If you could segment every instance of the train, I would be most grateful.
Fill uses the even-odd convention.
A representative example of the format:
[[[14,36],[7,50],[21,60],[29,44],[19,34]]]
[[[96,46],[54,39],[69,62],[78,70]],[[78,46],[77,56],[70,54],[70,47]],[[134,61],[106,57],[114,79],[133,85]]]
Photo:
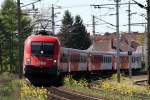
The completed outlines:
[[[27,78],[31,81],[36,83],[39,82],[54,82],[58,81],[61,77],[62,76],[69,73],[77,73],[96,72],[100,73],[102,71],[108,71],[117,70],[116,56],[116,52],[95,51],[81,50],[70,48],[61,47],[60,43],[58,38],[51,36],[35,35],[31,35],[25,40],[24,47],[24,55],[23,68],[23,72],[26,78]],[[137,53],[133,53],[131,56],[131,63],[132,69],[140,69],[142,68],[141,64],[142,60],[142,55]],[[126,52],[120,52],[119,56],[120,58],[120,65],[119,65],[121,70],[128,70],[129,68],[129,64],[128,53]]]

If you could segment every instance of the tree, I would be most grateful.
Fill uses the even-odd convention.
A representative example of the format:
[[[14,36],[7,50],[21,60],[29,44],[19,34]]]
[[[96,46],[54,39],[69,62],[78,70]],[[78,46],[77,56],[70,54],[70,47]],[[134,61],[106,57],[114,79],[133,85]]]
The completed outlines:
[[[83,23],[83,21],[79,15],[75,16],[75,21],[73,25],[72,31],[71,34],[72,32],[70,40],[71,41],[70,46],[71,47],[76,49],[80,49],[84,50],[88,48],[91,44],[90,36],[91,35],[87,34],[87,31]]]
[[[60,30],[60,33],[58,35],[61,42],[61,45],[68,48],[83,49],[87,49],[91,44],[91,42],[89,34],[88,35],[85,27],[83,24],[83,22],[80,16],[78,14],[75,18],[75,22],[73,19],[73,18],[68,10],[64,12],[66,13],[65,14],[62,21],[62,26]]]
[[[71,13],[67,10],[66,10],[63,17],[62,24],[60,31],[60,33],[58,35],[59,38],[62,46],[67,47],[68,47],[68,41],[69,43],[68,38],[69,38],[68,35],[70,31],[73,26],[73,20],[74,22],[72,15],[71,17]]]
[[[16,22],[17,17],[16,15],[17,11],[16,13],[17,6],[15,0],[5,0],[2,5],[1,7],[0,14],[0,23],[2,27],[0,27],[4,30],[1,30],[0,34],[0,38],[2,35],[2,39],[3,45],[2,44],[3,49],[2,47],[1,52],[3,54],[3,58],[2,65],[5,66],[5,70],[9,70],[10,71],[15,70],[17,65],[18,65],[18,53],[17,55],[18,51],[18,44],[17,42],[18,38],[16,34],[17,26],[16,24],[17,20]],[[22,33],[22,40],[24,40],[29,34],[30,36],[31,28],[30,24],[31,20],[28,16],[27,14],[23,14],[21,17]],[[21,43],[23,46],[23,41]],[[23,10],[22,13],[24,13]]]

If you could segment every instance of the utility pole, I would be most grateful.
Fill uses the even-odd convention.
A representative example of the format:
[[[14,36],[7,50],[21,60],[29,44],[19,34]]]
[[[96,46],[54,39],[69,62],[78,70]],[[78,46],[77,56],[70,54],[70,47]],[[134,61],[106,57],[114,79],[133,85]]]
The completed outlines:
[[[147,55],[146,59],[147,58],[146,62],[146,66],[148,71],[148,83],[150,86],[150,54],[149,56],[150,52],[150,0],[147,0],[147,7],[146,7],[143,5],[134,0],[131,1],[133,1],[140,7],[144,9],[146,9],[147,13],[147,34],[146,32],[147,40],[146,38],[147,46],[147,52],[146,55],[147,53],[146,57]]]
[[[119,41],[119,2],[122,0],[114,0],[116,3],[116,36],[117,44],[116,42],[117,50],[116,56],[117,60],[117,67],[116,65],[117,69],[117,82],[120,83],[120,58],[119,60],[120,56],[120,52]]]
[[[52,34],[55,35],[55,25],[54,16],[55,18],[54,11],[54,7],[52,3],[52,13],[51,17],[52,21]]]
[[[130,2],[129,0],[128,11],[128,53],[129,65],[128,64],[129,68],[129,77],[131,78],[132,77],[132,73],[131,62],[131,57],[132,53],[131,48],[131,13]]]
[[[22,78],[22,59],[21,46],[21,17],[20,4],[20,0],[17,0],[17,28],[18,34],[19,38],[18,36],[19,40],[18,44],[19,44],[18,51],[19,65],[19,69],[18,67],[19,71],[19,78]]]
[[[147,29],[147,51],[148,49],[147,54],[147,59],[148,63],[147,61],[148,73],[148,83],[150,86],[150,54],[149,56],[150,52],[150,0],[147,0],[147,6],[148,4],[147,11],[148,20]]]
[[[93,21],[92,19],[93,31],[93,50],[95,50],[95,16],[93,15],[92,17]]]

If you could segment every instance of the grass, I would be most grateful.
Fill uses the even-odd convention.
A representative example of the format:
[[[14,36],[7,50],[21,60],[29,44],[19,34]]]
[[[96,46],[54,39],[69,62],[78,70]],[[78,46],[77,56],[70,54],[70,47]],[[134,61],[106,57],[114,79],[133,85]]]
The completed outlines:
[[[33,85],[29,85],[25,79],[21,79],[21,80],[16,77],[15,75],[9,73],[9,72],[5,72],[1,74],[0,77],[0,100],[46,100],[47,98],[48,92],[46,88],[42,87],[34,87]]]
[[[145,87],[141,86],[133,85],[133,80],[129,79],[129,78],[122,75],[121,78],[121,82],[119,83],[117,83],[116,79],[117,75],[115,73],[112,77],[104,80],[98,80],[91,83],[90,84],[85,81],[87,80],[82,79],[78,81],[74,80],[71,76],[66,76],[64,80],[66,82],[64,82],[65,87],[71,89],[82,92],[83,93],[90,95],[103,97],[108,99],[117,100],[139,100],[143,99],[145,100],[149,100],[150,96],[150,88],[149,86]]]
[[[17,77],[15,75],[11,74],[8,72],[3,72],[0,76],[0,100],[17,100],[19,97],[19,88],[13,84],[12,85],[12,80],[17,79]]]
[[[91,83],[88,83],[87,80],[83,79],[78,80],[78,81],[72,78],[72,76],[66,76],[64,79],[64,87],[80,92],[87,94],[91,96],[101,96],[99,97],[115,100],[149,100],[150,96],[150,88],[149,86],[145,87],[134,85],[133,84],[133,80],[129,79],[129,78],[122,75],[121,78],[121,83],[117,83],[116,79],[116,75],[115,73],[112,77],[104,80],[98,80]],[[33,85],[29,85],[24,79],[20,80],[14,75],[11,74],[6,72],[0,75],[0,100],[41,100],[46,100],[49,93],[46,88],[42,87],[34,87]]]

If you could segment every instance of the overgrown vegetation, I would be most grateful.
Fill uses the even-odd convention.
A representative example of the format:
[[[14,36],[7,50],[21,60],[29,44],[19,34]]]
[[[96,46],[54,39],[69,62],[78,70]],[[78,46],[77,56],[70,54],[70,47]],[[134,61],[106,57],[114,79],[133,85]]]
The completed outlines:
[[[99,96],[107,99],[118,100],[149,100],[150,96],[150,87],[148,86],[143,87],[141,86],[133,85],[133,84],[132,80],[127,77],[126,78],[123,74],[121,77],[121,83],[117,83],[116,78],[116,74],[115,74],[110,78],[101,80],[97,80],[90,83],[88,83],[86,79],[82,79],[78,80],[73,79],[73,77],[69,75],[64,78],[64,86],[67,88],[90,95],[91,96]],[[2,100],[46,100],[49,94],[49,93],[46,88],[42,87],[34,87],[33,85],[27,84],[29,83],[25,80],[24,79],[20,80],[14,75],[7,72],[6,72],[0,75],[0,83],[1,81],[0,90],[0,96]]]
[[[99,96],[109,99],[116,100],[139,100],[143,99],[145,100],[149,100],[150,96],[150,88],[149,86],[145,87],[134,85],[133,86],[133,82],[129,78],[122,75],[121,78],[121,83],[117,83],[116,78],[116,74],[114,74],[111,78],[107,79],[94,81],[93,83],[86,83],[88,82],[84,79],[80,79],[82,80],[77,81],[72,78],[72,76],[66,76],[64,80],[65,86],[66,87],[70,89],[76,90],[82,92],[86,94],[92,95]]]
[[[0,77],[0,100],[46,100],[48,93],[47,89],[43,87],[34,87],[33,85],[29,85],[29,83],[25,80],[24,79],[20,80],[13,74],[12,74],[8,72],[5,72],[1,74]]]
[[[32,85],[28,85],[26,81],[25,80],[21,80],[19,83],[21,86],[20,85],[21,89],[21,100],[46,100],[47,98],[48,92],[46,88],[42,87],[35,87]]]

